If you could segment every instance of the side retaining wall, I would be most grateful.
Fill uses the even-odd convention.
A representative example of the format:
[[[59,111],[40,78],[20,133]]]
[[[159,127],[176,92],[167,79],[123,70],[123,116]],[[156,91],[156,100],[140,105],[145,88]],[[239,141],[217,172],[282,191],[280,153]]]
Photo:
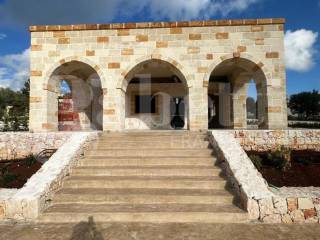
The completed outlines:
[[[88,133],[82,132],[84,133],[72,133],[67,142],[61,146],[58,150],[41,168],[36,174],[31,177],[22,189],[17,190],[12,194],[8,194],[6,199],[0,199],[0,219],[29,220],[35,220],[39,215],[47,206],[54,193],[61,187],[64,178],[69,174],[72,167],[83,154],[87,146],[98,137],[98,132],[92,132]]]
[[[236,131],[213,131],[209,133],[210,137],[210,141],[217,154],[223,168],[234,189],[240,198],[244,207],[249,213],[250,219],[255,220],[259,220],[266,223],[319,223],[320,219],[320,188],[302,188],[299,190],[292,188],[288,188],[277,190],[270,188],[262,176],[254,166],[244,150],[270,150],[271,146],[290,145],[295,142],[297,136],[308,139],[308,144],[303,145],[305,150],[312,146],[317,149],[319,146],[319,135],[320,131],[305,131],[301,130],[277,131]],[[295,146],[301,148],[296,143]]]
[[[40,152],[45,149],[57,149],[61,146],[74,134],[70,132],[32,133],[26,132],[5,132],[0,134],[0,160],[13,160],[19,158],[23,158],[30,155],[34,155]]]

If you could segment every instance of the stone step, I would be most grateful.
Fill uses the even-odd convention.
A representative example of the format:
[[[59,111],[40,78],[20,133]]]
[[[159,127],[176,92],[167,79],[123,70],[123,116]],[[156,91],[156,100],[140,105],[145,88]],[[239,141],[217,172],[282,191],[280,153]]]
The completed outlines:
[[[204,141],[198,142],[160,142],[140,141],[133,142],[135,141],[119,142],[102,142],[100,141],[92,145],[91,149],[98,150],[120,149],[138,149],[136,148],[144,149],[151,149],[149,148],[158,149],[196,149],[194,148],[201,149],[209,149],[211,148],[209,143]]]
[[[139,222],[162,223],[194,223],[198,222],[207,223],[234,223],[247,222],[248,220],[247,214],[242,210],[230,204],[224,206],[220,205],[208,204],[137,204],[128,205],[124,204],[104,204],[100,205],[72,204],[59,204],[51,206],[47,209],[39,221],[45,223],[65,223],[87,221],[90,216],[94,222]]]
[[[150,137],[167,136],[171,137],[190,136],[204,136],[202,137],[208,136],[207,132],[189,131],[153,131],[147,130],[149,131],[135,131],[137,132],[132,131],[112,132],[102,132],[99,137],[141,137],[139,136],[146,137]]]
[[[161,167],[153,168],[148,167],[144,167],[138,166],[140,167],[130,167],[126,168],[122,167],[121,168],[99,167],[77,167],[72,170],[72,176],[128,176],[126,177],[133,176],[219,176],[221,173],[221,169],[212,167],[201,167],[193,166],[187,167],[181,166],[171,167],[173,166],[159,168]]]
[[[202,191],[203,193],[195,191],[193,192],[187,189],[181,189],[174,191],[166,189],[155,189],[155,191],[150,191],[151,189],[105,189],[64,189],[58,192],[53,199],[55,204],[65,204],[69,203],[82,204],[213,204],[222,205],[231,204],[234,200],[234,196],[228,192],[220,190]]]
[[[221,177],[212,176],[210,177],[177,177],[179,176],[171,177],[166,176],[148,177],[106,177],[96,176],[92,177],[76,176],[72,176],[64,182],[64,188],[77,188],[75,189],[84,188],[128,188],[137,189],[135,188],[156,189],[160,188],[169,189],[210,189],[221,190],[227,188],[227,182]]]
[[[127,157],[123,158],[119,157],[107,157],[102,156],[98,157],[87,157],[80,160],[78,165],[81,166],[149,166],[153,167],[162,166],[201,166],[212,167],[218,161],[214,157],[198,158],[192,156],[186,157],[179,158],[181,157],[159,157],[155,158],[149,157],[142,157],[138,158],[134,157]]]
[[[98,150],[100,151],[93,150],[89,150],[85,152],[85,156],[109,156],[128,157],[126,156],[135,157],[159,157],[157,156],[170,157],[177,156],[182,157],[186,156],[203,157],[207,157],[212,156],[212,150],[210,149],[150,149],[146,150],[142,149],[114,149],[112,150]]]

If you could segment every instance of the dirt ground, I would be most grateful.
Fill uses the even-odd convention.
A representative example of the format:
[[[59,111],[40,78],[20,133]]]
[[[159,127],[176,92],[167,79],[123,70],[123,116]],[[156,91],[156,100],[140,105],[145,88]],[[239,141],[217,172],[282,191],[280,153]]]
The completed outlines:
[[[60,225],[32,224],[4,224],[0,225],[0,240],[45,240],[49,239],[60,240],[159,240],[157,239],[166,240],[227,240],[275,240],[279,239],[284,240],[316,240],[320,239],[320,225],[279,225],[251,224],[144,224],[140,223],[120,224],[98,224],[88,220],[88,222],[82,222],[75,225],[69,224]]]

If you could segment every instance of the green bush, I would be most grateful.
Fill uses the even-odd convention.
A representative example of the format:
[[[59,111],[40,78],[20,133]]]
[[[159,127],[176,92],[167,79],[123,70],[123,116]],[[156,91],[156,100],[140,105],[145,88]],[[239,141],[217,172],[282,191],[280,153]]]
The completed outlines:
[[[249,154],[249,157],[254,165],[259,171],[261,170],[263,165],[263,161],[261,157],[260,156],[255,154],[251,154],[250,156]]]

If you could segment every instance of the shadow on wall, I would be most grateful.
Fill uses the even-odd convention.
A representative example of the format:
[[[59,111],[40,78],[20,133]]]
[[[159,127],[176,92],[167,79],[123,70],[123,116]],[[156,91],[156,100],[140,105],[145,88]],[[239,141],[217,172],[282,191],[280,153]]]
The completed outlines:
[[[104,240],[104,239],[101,232],[99,232],[92,216],[88,218],[88,222],[81,222],[76,225],[73,229],[73,232],[70,240]]]

